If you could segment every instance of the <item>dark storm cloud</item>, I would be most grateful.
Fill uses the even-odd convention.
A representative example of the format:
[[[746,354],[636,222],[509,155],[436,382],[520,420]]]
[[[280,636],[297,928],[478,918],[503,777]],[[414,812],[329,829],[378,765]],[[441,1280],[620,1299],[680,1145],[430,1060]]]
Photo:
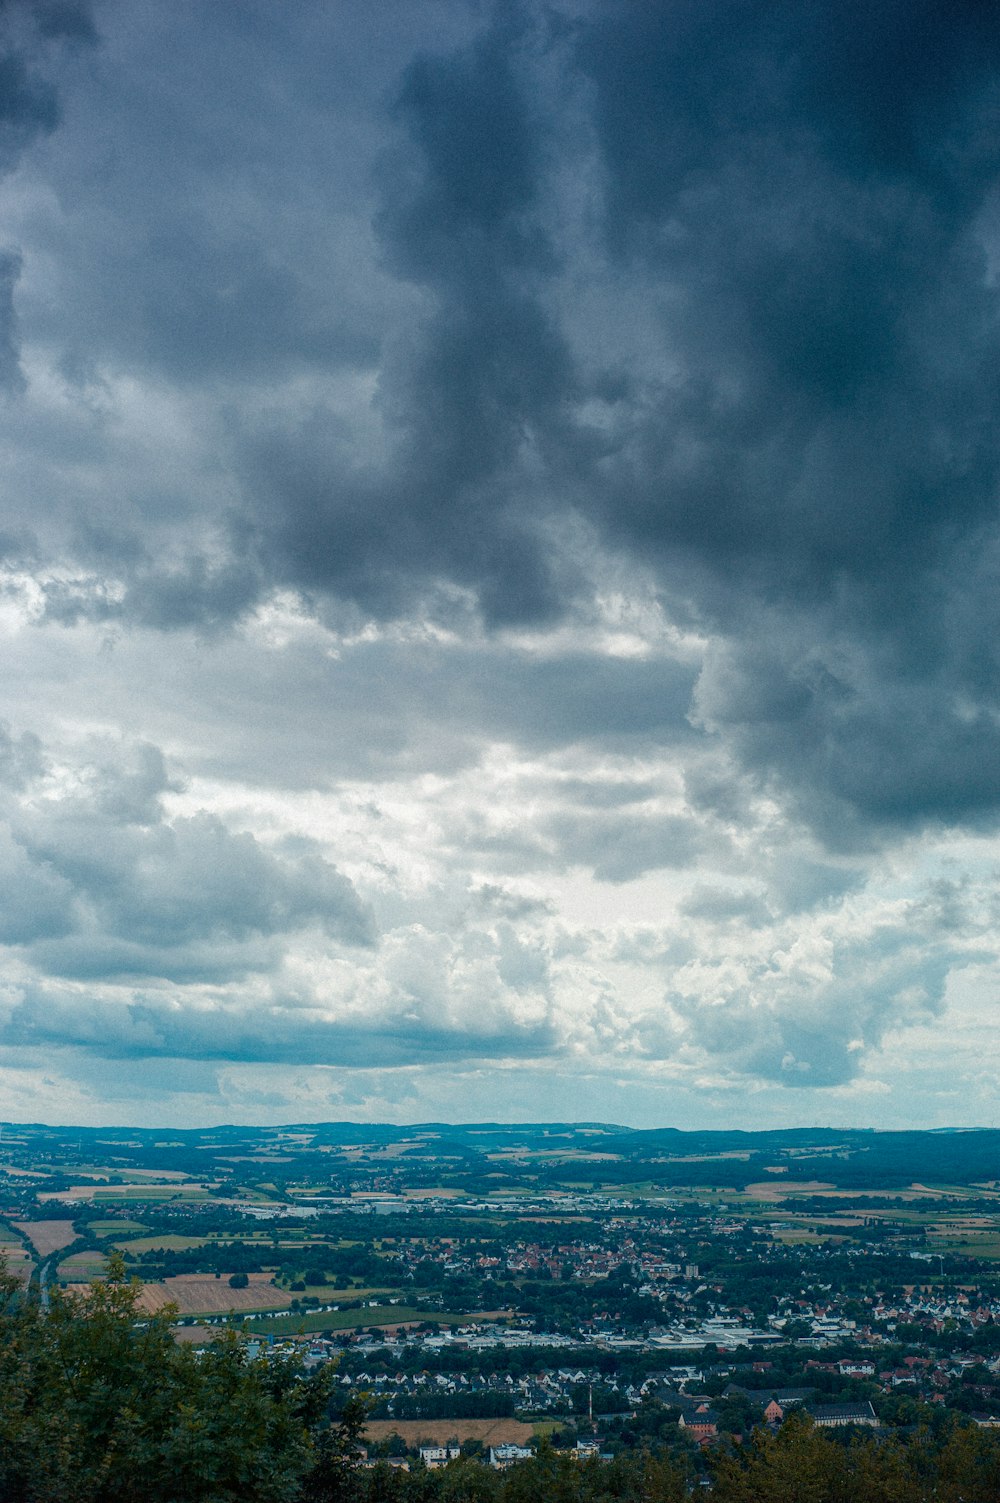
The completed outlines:
[[[561,333],[533,290],[533,280],[555,269],[535,211],[540,185],[539,134],[526,86],[523,52],[533,44],[532,28],[515,7],[501,7],[496,20],[470,48],[445,56],[420,56],[406,69],[395,107],[404,142],[378,163],[385,202],[375,221],[387,268],[426,293],[427,313],[386,346],[378,405],[390,431],[387,467],[358,469],[342,436],[321,420],[252,448],[249,457],[261,501],[257,545],[301,586],[346,594],[370,610],[392,614],[445,579],[473,589],[484,617],[493,624],[541,620],[559,613],[576,578],[571,562],[545,548],[537,523],[552,501],[531,474],[569,434],[568,405],[575,392],[572,362]]]
[[[996,684],[981,679],[982,658],[992,658],[995,648],[986,637],[992,608],[984,590],[983,615],[966,641],[947,643],[947,613],[937,616],[938,639],[931,652],[954,651],[954,657],[946,666],[890,663],[860,642],[845,643],[843,629],[825,642],[817,638],[815,621],[799,620],[797,642],[770,616],[754,649],[735,641],[710,658],[695,699],[705,724],[726,735],[744,769],[754,770],[783,798],[791,797],[801,815],[819,828],[830,845],[852,848],[886,827],[917,825],[929,819],[950,823],[991,821],[1000,803],[1000,738],[996,718]],[[958,569],[951,586],[957,596],[963,585]],[[931,632],[931,621],[924,620],[918,629]],[[972,676],[970,656],[980,659]],[[966,589],[975,584],[965,575]]]
[[[1000,32],[996,15],[979,6],[781,4],[760,10],[727,4],[611,8],[581,35],[580,57],[596,91],[595,117],[605,164],[608,242],[624,276],[642,276],[677,374],[650,395],[644,417],[628,431],[594,503],[612,537],[655,554],[667,587],[689,598],[704,622],[735,637],[710,670],[701,698],[711,725],[729,731],[746,766],[795,789],[802,809],[832,836],[850,813],[877,825],[956,817],[997,807],[993,567],[969,556],[996,558],[998,371],[997,292],[988,272],[983,217],[997,178],[993,142]],[[978,624],[968,607],[970,586],[982,611]]]
[[[357,205],[356,161],[370,151],[371,103],[363,92],[380,88],[377,35],[352,52],[347,38],[359,36],[344,13],[180,4],[166,17],[157,5],[138,0],[121,11],[109,6],[95,64],[97,89],[69,72],[75,149],[51,163],[65,216],[46,220],[47,250],[59,258],[64,304],[38,308],[39,331],[63,344],[70,366],[105,360],[187,384],[286,376],[290,372],[371,363],[378,344],[363,287],[343,276],[350,215]],[[356,260],[366,252],[364,228],[349,248]]]
[[[665,388],[633,445],[622,486],[607,496],[609,525],[660,550],[686,549],[712,567],[737,561],[750,582],[793,600],[803,591],[830,599],[843,577],[903,605],[902,580],[937,554],[947,528],[963,530],[991,515],[996,475],[995,441],[988,428],[997,400],[995,295],[988,286],[979,220],[996,172],[989,120],[996,104],[1000,25],[979,6],[777,4],[762,14],[725,0],[715,5],[678,4],[666,15],[646,6],[616,7],[582,39],[581,56],[597,93],[596,121],[607,171],[608,233],[623,266],[642,269],[659,286],[664,342],[683,362],[680,379]]]
[[[13,294],[21,267],[20,257],[9,252],[0,252],[0,389],[17,390],[23,387]]]
[[[17,162],[24,150],[37,135],[54,129],[60,117],[54,86],[34,72],[23,54],[6,40],[0,59],[0,171],[9,171]],[[6,7],[0,14],[0,26],[6,31],[12,13],[17,14],[18,7]],[[31,8],[23,7],[22,15]]]
[[[593,6],[566,31],[506,6],[470,46],[416,59],[404,73],[395,110],[402,143],[380,162],[386,204],[375,219],[388,269],[422,291],[424,304],[382,349],[379,404],[387,444],[379,461],[360,466],[350,433],[322,417],[264,436],[246,451],[255,511],[248,544],[263,572],[392,615],[446,579],[471,588],[490,623],[551,618],[583,587],[573,551],[555,546],[546,523],[571,509],[597,523],[608,543],[655,566],[672,606],[729,640],[726,681],[710,679],[712,724],[727,731],[750,772],[791,784],[806,812],[830,832],[848,816],[884,826],[997,808],[995,607],[1000,337],[984,220],[995,185],[994,119],[1000,22],[983,6],[775,4],[764,13],[724,0],[712,4]],[[551,204],[574,178],[597,182],[605,224],[562,240]],[[610,329],[638,300],[645,304],[642,339],[594,340],[568,290],[580,284]],[[578,132],[559,129],[558,109],[577,110]]]
[[[44,75],[45,43],[54,39],[87,42],[95,40],[88,7],[72,3],[44,5],[10,0],[0,7],[0,177],[12,171],[33,141],[54,130],[61,117],[56,87]],[[0,249],[0,390],[16,391],[23,387],[14,299],[14,289],[21,271],[21,258],[14,249]]]
[[[1000,18],[987,5],[781,0],[763,10],[731,1],[593,4],[561,8],[438,6],[434,35],[393,6],[391,34],[338,14],[187,9],[173,28],[147,5],[128,29],[108,10],[100,90],[69,69],[75,136],[49,155],[62,216],[39,216],[41,244],[62,280],[23,298],[22,324],[71,371],[105,365],[196,398],[205,453],[194,489],[187,474],[121,500],[93,485],[81,500],[76,461],[58,505],[65,546],[81,566],[47,582],[49,619],[110,618],[156,627],[226,626],[278,587],[296,587],[328,621],[429,612],[464,631],[473,612],[490,627],[573,619],[605,566],[652,570],[669,612],[714,641],[694,711],[745,774],[845,846],[898,826],[992,816],[1000,805],[996,724],[1000,329],[993,271]],[[23,59],[8,92],[23,135],[51,131],[56,106],[44,74]],[[525,737],[537,736],[551,704],[538,670],[538,695],[520,700]],[[48,8],[46,27],[73,34],[64,8]],[[696,781],[691,791],[705,801],[735,796]]]

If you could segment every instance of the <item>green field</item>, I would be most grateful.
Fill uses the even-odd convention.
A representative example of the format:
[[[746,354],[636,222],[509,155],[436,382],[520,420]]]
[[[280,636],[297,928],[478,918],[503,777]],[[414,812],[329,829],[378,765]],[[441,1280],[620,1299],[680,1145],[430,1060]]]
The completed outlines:
[[[937,1255],[954,1254],[961,1256],[991,1260],[1000,1260],[1000,1231],[993,1229],[969,1231],[951,1231],[942,1227],[927,1227],[927,1250]]]
[[[191,1236],[180,1234],[162,1234],[135,1238],[116,1238],[114,1245],[125,1253],[136,1255],[154,1250],[165,1250],[180,1251],[214,1244],[221,1239],[214,1236]]]
[[[789,1227],[774,1231],[773,1235],[775,1239],[788,1246],[809,1245],[820,1244],[827,1241],[839,1242],[845,1240],[842,1236],[825,1235],[799,1228]]]
[[[92,1236],[99,1238],[114,1236],[125,1236],[132,1233],[142,1233],[148,1231],[148,1227],[143,1223],[121,1218],[120,1219],[98,1220],[89,1223],[89,1231]]]
[[[58,1265],[57,1274],[60,1281],[70,1283],[89,1283],[96,1279],[103,1278],[107,1270],[107,1262],[104,1255],[95,1250],[91,1249],[73,1254]]]
[[[299,1298],[310,1296],[318,1298],[325,1302],[331,1302],[355,1299],[385,1298],[394,1297],[399,1291],[393,1288],[379,1287],[335,1288],[331,1286],[307,1286],[304,1295],[299,1291]]]
[[[211,1192],[203,1189],[196,1189],[183,1186],[170,1187],[161,1185],[153,1186],[108,1186],[95,1189],[92,1197],[95,1202],[120,1200],[133,1201],[183,1200],[188,1201],[205,1201],[211,1199]]]
[[[341,1330],[394,1325],[404,1322],[433,1321],[444,1325],[465,1323],[478,1317],[468,1314],[422,1309],[400,1305],[345,1311],[323,1311],[300,1314],[290,1313],[268,1318],[255,1318],[246,1322],[248,1330],[255,1334],[293,1335],[299,1332],[312,1333],[329,1330]]]
[[[253,1245],[263,1252],[274,1250],[293,1250],[307,1253],[311,1243],[284,1237],[272,1243],[271,1237],[258,1233],[230,1232],[196,1235],[170,1233],[152,1234],[147,1227],[137,1223],[119,1222],[91,1223],[95,1235],[113,1235],[116,1231],[124,1234],[115,1238],[115,1246],[127,1253],[139,1254],[153,1250],[167,1250],[180,1251],[192,1248],[218,1244],[245,1243]],[[322,1246],[331,1245],[341,1248],[359,1245],[355,1242],[326,1238],[315,1238]],[[124,1235],[133,1227],[148,1235],[138,1237]],[[97,1225],[113,1228],[109,1234],[95,1231]]]

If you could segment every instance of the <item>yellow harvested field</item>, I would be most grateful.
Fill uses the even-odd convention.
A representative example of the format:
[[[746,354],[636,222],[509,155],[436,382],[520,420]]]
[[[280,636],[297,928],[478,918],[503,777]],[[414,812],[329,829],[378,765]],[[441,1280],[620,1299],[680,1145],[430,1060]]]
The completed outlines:
[[[747,1185],[744,1194],[757,1199],[778,1201],[805,1195],[812,1195],[836,1190],[832,1183],[814,1180],[806,1181],[793,1181],[783,1180],[779,1182],[756,1182]]]
[[[944,1199],[949,1197],[964,1198],[969,1194],[967,1188],[959,1186],[929,1186],[915,1182],[907,1187],[868,1189],[839,1189],[827,1182],[813,1181],[783,1182],[758,1182],[747,1185],[740,1197],[775,1202],[805,1196],[812,1196],[831,1200],[844,1199],[889,1198],[903,1202]],[[980,1198],[997,1198],[985,1192],[980,1192]]]
[[[409,1447],[425,1440],[437,1444],[443,1444],[454,1437],[461,1441],[475,1439],[482,1441],[485,1446],[494,1446],[511,1442],[524,1446],[535,1432],[531,1424],[511,1418],[474,1418],[466,1419],[410,1420],[405,1421],[381,1420],[368,1422],[364,1433],[369,1441],[376,1442],[398,1433]]]
[[[67,1246],[78,1237],[71,1220],[53,1220],[32,1222],[16,1221],[12,1224],[29,1239],[42,1258]]]
[[[247,1288],[231,1288],[227,1274],[218,1279],[211,1275],[189,1274],[170,1277],[161,1282],[144,1285],[138,1303],[140,1309],[151,1313],[168,1303],[176,1304],[181,1315],[281,1309],[289,1308],[293,1296],[271,1284],[271,1276],[266,1273],[251,1273]]]
[[[220,1338],[223,1333],[224,1328],[198,1325],[192,1326],[173,1326],[172,1331],[173,1338],[181,1345],[206,1343]]]

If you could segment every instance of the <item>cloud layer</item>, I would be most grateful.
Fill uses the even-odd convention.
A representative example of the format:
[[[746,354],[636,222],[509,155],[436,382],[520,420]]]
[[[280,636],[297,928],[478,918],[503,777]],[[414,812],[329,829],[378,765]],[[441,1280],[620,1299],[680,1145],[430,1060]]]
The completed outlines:
[[[563,1114],[661,1120],[681,1112],[724,1121],[733,1088],[755,1092],[765,1119],[810,1115],[913,1120],[906,1052],[961,1005],[983,1019],[995,982],[991,929],[1000,769],[996,115],[1000,24],[982,5],[734,2],[382,5],[376,18],[348,9],[23,3],[0,16],[0,385],[4,394],[0,625],[10,666],[0,758],[1,1066],[18,1101],[77,1091],[76,1114],[116,1110],[108,1062],[125,1059],[172,1112],[323,1114],[338,1100],[370,1113],[478,1115],[466,1098],[476,1071],[499,1064],[490,1111],[524,1114],[534,1078],[549,1079]],[[975,1089],[961,1109],[977,1118],[992,1107]],[[953,1107],[944,1065],[937,1084],[944,1121]]]

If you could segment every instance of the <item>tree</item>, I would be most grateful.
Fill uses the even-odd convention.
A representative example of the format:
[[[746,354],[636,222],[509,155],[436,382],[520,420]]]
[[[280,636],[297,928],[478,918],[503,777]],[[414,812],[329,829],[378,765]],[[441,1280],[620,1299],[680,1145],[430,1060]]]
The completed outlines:
[[[0,1273],[0,1496],[8,1503],[135,1503],[152,1498],[191,1503],[289,1503],[316,1464],[332,1376],[322,1371],[306,1377],[296,1361],[266,1356],[251,1360],[242,1337],[230,1331],[199,1356],[175,1342],[170,1328],[177,1309],[169,1305],[151,1317],[139,1311],[139,1282],[126,1279],[123,1259],[114,1254],[107,1275],[80,1298],[52,1289],[49,1313],[4,1272]]]
[[[316,1443],[312,1466],[304,1483],[302,1497],[312,1503],[354,1503],[358,1496],[356,1463],[361,1453],[361,1440],[370,1405],[367,1400],[358,1395],[351,1395],[345,1403],[338,1420],[324,1429]]]
[[[736,1452],[719,1457],[714,1465],[713,1503],[851,1503],[855,1495],[850,1491],[844,1452],[806,1418],[793,1414],[776,1435],[764,1430],[755,1430],[750,1443]]]
[[[943,1503],[995,1503],[1000,1494],[1000,1451],[991,1435],[972,1426],[962,1426],[955,1429],[945,1446],[940,1457],[937,1497]]]

